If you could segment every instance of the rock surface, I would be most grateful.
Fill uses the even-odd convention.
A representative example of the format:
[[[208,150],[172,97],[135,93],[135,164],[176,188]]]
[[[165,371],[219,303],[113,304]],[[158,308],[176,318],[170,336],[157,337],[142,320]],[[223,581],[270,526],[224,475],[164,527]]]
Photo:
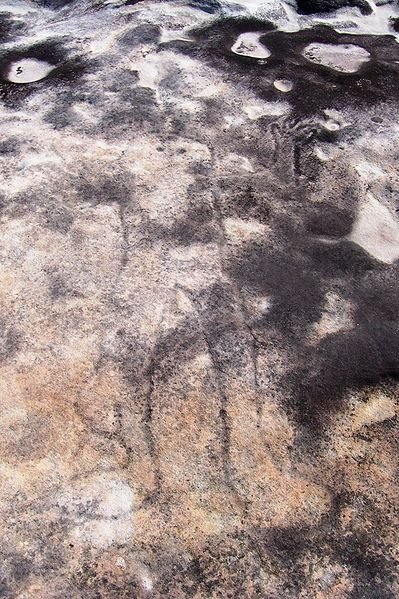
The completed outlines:
[[[0,597],[22,599],[226,599],[392,599],[399,596],[398,551],[399,198],[398,9],[396,3],[301,1],[297,10],[293,2],[195,0],[0,0],[0,305],[0,470],[1,550]],[[328,59],[309,60],[303,53],[310,48],[328,48]]]

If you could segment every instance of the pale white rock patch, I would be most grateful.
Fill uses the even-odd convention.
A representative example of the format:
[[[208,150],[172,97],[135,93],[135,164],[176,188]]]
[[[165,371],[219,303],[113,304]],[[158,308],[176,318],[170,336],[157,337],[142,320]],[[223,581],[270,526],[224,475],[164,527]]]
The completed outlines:
[[[260,37],[264,34],[253,32],[247,32],[238,36],[237,40],[233,45],[231,49],[236,54],[250,57],[260,59],[264,59],[268,58],[272,54],[260,41]]]
[[[289,80],[285,79],[276,79],[273,83],[274,87],[278,90],[284,93],[286,93],[290,92],[293,88],[293,82]]]
[[[146,574],[142,576],[142,585],[144,590],[149,592],[150,591],[153,589],[153,584],[152,580],[148,574]]]
[[[325,129],[326,129],[332,132],[337,131],[340,129],[340,124],[332,119],[328,119],[328,120],[322,123]]]
[[[316,157],[322,162],[326,162],[330,160],[334,160],[339,155],[340,149],[339,147],[326,144],[322,144],[315,146],[313,152]]]
[[[31,58],[26,58],[14,62],[9,65],[8,71],[5,77],[9,82],[15,83],[24,84],[38,81],[45,78],[54,68],[54,66],[46,62]]]
[[[110,520],[95,520],[86,522],[81,525],[74,528],[71,534],[76,542],[81,542],[92,545],[93,547],[105,549],[115,543],[119,544],[123,544],[128,542],[133,531],[132,524],[130,518],[125,517],[120,519]]]
[[[196,95],[197,97],[204,98],[211,98],[221,96],[231,92],[231,88],[227,83],[223,82],[219,82],[217,83],[210,83],[209,85],[205,85]]]
[[[117,518],[130,512],[133,506],[133,491],[127,483],[106,473],[99,473],[99,474],[76,482],[73,486],[62,492],[58,499],[58,503],[64,506],[67,512],[77,515],[81,513],[81,506],[92,506],[93,513],[100,518]]]
[[[308,45],[303,52],[303,56],[310,61],[344,73],[354,73],[360,68],[362,64],[369,61],[370,55],[368,51],[361,47],[353,44],[328,44],[315,42]]]
[[[353,320],[353,307],[351,303],[335,292],[326,292],[325,299],[324,308],[319,321],[314,323],[310,335],[310,343],[318,343],[320,339],[328,335],[343,331],[352,329],[354,325]]]
[[[122,557],[117,557],[115,561],[115,565],[123,570],[126,568],[126,562],[124,558]]]
[[[184,30],[175,30],[161,29],[161,35],[160,42],[165,43],[176,40],[192,42],[193,40],[188,33],[186,34]]]
[[[244,118],[230,115],[227,115],[223,117],[226,124],[225,130],[227,130],[231,128],[236,128],[241,126],[244,124],[245,120]]]
[[[264,102],[254,103],[244,106],[244,111],[247,115],[249,119],[254,120],[261,118],[264,116],[271,116],[278,117],[283,116],[287,114],[291,111],[291,105],[287,102],[281,102],[278,101],[274,102]]]
[[[218,163],[218,170],[225,171],[240,173],[241,172],[254,172],[254,169],[250,161],[247,157],[234,153],[230,153],[223,157]]]
[[[354,165],[355,170],[357,171],[360,177],[366,181],[371,183],[377,179],[385,179],[387,175],[379,166],[370,162],[365,160],[361,160]]]
[[[352,120],[348,120],[348,116],[340,111],[333,109],[326,109],[322,111],[327,119],[327,122],[333,122],[337,124],[340,128],[344,128],[351,125]]]
[[[388,264],[392,264],[395,260],[399,258],[399,225],[397,221],[393,216],[388,208],[381,203],[370,194],[369,194],[360,209],[353,227],[352,232],[348,235],[347,239],[359,245],[376,259]]]
[[[134,494],[128,483],[108,473],[100,473],[78,481],[68,488],[60,492],[56,498],[56,503],[75,524],[71,534],[77,542],[90,543],[93,547],[104,548],[116,543],[122,544],[128,541],[132,533],[132,515]]]
[[[250,219],[246,220],[238,218],[228,218],[223,221],[223,223],[226,235],[233,243],[239,242],[239,243],[251,240],[254,238],[261,236],[268,232],[268,228],[263,224],[254,219]]]
[[[357,430],[365,426],[384,421],[393,418],[396,414],[397,408],[393,400],[385,396],[383,392],[379,391],[374,393],[368,401],[360,403],[355,410],[353,415],[352,428],[353,430]]]
[[[249,312],[256,318],[260,318],[266,314],[272,309],[273,305],[273,301],[272,296],[255,295],[253,296],[249,294],[245,296],[245,303]]]
[[[29,4],[22,0],[4,0],[0,2],[0,11],[2,12],[9,13],[17,15],[23,15],[29,12],[35,11],[33,4]]]

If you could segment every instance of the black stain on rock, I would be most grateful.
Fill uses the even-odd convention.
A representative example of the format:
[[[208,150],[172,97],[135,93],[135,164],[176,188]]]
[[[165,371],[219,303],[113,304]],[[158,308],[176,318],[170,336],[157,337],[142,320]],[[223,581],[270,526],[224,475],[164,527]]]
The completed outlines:
[[[186,597],[208,596],[223,597],[250,597],[274,599],[281,597],[288,599],[310,595],[315,587],[321,592],[328,592],[342,577],[343,572],[349,572],[349,577],[353,586],[348,595],[351,599],[395,599],[391,588],[394,581],[395,564],[393,559],[386,554],[388,550],[377,526],[367,533],[351,530],[343,531],[337,520],[340,511],[352,498],[346,497],[338,505],[333,501],[332,509],[317,526],[298,525],[264,528],[254,528],[235,533],[213,537],[188,561],[162,566],[163,574],[159,580],[160,596],[178,596],[182,594]],[[263,584],[270,576],[274,580],[275,594],[270,595]],[[373,510],[368,506],[365,514],[369,518],[373,518]],[[315,571],[319,572],[319,578],[314,578]]]
[[[150,89],[133,86],[126,84],[126,78],[120,83],[124,86],[119,88],[119,102],[118,106],[114,106],[105,112],[98,128],[106,137],[117,138],[125,134],[131,136],[137,135],[141,136],[147,133],[160,135],[164,127],[164,120],[160,114],[154,91]],[[117,86],[120,84],[115,82]]]
[[[34,0],[38,5],[44,8],[54,9],[57,10],[65,7],[68,6],[76,4],[76,0]]]
[[[348,7],[355,7],[359,8],[362,14],[367,15],[371,14],[372,10],[369,4],[366,0],[297,0],[297,6],[299,14],[314,14],[328,12],[332,12],[341,8]]]
[[[230,267],[230,274],[238,283],[242,287],[264,296],[272,296],[273,302],[270,310],[267,314],[267,323],[290,335],[301,336],[308,325],[320,317],[323,297],[323,289],[321,280],[316,271],[310,267],[302,254],[293,247],[288,247],[281,251],[269,251],[255,244],[248,250],[242,258]],[[295,294],[291,293],[293,284],[295,285]]]
[[[43,212],[44,222],[44,226],[49,229],[63,234],[67,234],[71,227],[74,220],[72,212],[65,206],[62,203],[54,201],[47,204]]]
[[[18,149],[19,149],[21,143],[19,139],[16,137],[9,137],[8,139],[2,140],[0,142],[0,155],[2,156],[6,156],[8,157],[9,155],[16,154]]]
[[[70,287],[62,276],[58,274],[53,272],[49,272],[49,289],[51,298],[55,301],[74,298],[81,298],[84,296]]]
[[[351,230],[354,215],[350,208],[338,208],[322,203],[305,210],[297,203],[296,221],[286,215],[280,217],[282,223],[273,225],[279,232],[279,248],[260,242],[249,245],[246,250],[232,259],[228,267],[228,273],[239,289],[270,298],[271,304],[266,314],[255,321],[254,326],[263,339],[277,330],[297,356],[296,366],[288,369],[285,384],[293,400],[291,406],[295,421],[308,430],[310,447],[315,450],[316,439],[326,431],[330,414],[340,408],[347,390],[377,384],[399,375],[399,339],[395,318],[398,302],[395,298],[399,290],[395,277],[396,267],[384,265],[373,258],[359,246],[342,238]],[[319,321],[325,308],[325,294],[337,285],[344,298],[354,306],[354,325],[350,330],[330,334],[313,346],[307,344],[306,339],[311,326]],[[332,238],[325,241],[317,236]]]
[[[332,204],[325,202],[320,202],[314,210],[313,214],[309,215],[307,226],[307,230],[312,234],[317,236],[336,237],[343,237],[351,232],[354,220],[354,216],[353,212],[346,208],[340,208]]]
[[[6,50],[0,51],[0,99],[7,107],[14,108],[22,103],[37,91],[41,91],[43,87],[49,85],[53,88],[60,88],[65,90],[65,86],[75,84],[87,69],[88,63],[78,57],[70,58],[69,51],[61,41],[49,40],[27,47],[22,47],[17,50]],[[7,77],[12,63],[25,59],[33,59],[47,63],[52,69],[43,79],[26,83],[16,83],[8,81]],[[94,64],[92,60],[91,67]]]
[[[95,206],[103,204],[115,204],[122,208],[128,207],[134,202],[135,182],[134,176],[127,172],[117,173],[112,177],[103,177],[96,181],[90,181],[83,178],[77,183],[77,190],[78,196],[81,202],[87,202]]]
[[[71,573],[71,584],[70,593],[77,592],[81,593],[86,599],[98,599],[102,598],[113,599],[132,599],[140,596],[141,589],[139,584],[132,575],[126,580],[126,576],[117,578],[112,570],[103,572],[97,568],[98,563],[85,561],[80,567]]]
[[[273,570],[278,571],[288,590],[294,594],[305,590],[313,583],[306,572],[306,564],[316,563],[322,555],[328,558],[327,563],[345,566],[356,573],[354,580],[354,587],[350,593],[351,599],[370,598],[393,599],[394,595],[390,589],[390,585],[393,581],[392,568],[392,561],[381,554],[382,543],[378,535],[348,531],[345,535],[334,523],[335,517],[328,516],[324,519],[319,527],[297,526],[266,529],[263,533],[259,533],[259,543],[265,553],[265,558],[274,565]],[[328,571],[327,565],[324,581],[325,587],[334,582],[334,573]]]
[[[4,42],[14,40],[23,32],[24,26],[22,23],[17,21],[11,13],[3,12],[0,15],[0,42]]]
[[[276,31],[274,25],[265,21],[240,17],[217,19],[212,25],[190,32],[197,43],[174,41],[167,44],[184,53],[203,61],[223,73],[223,78],[235,84],[245,85],[263,100],[272,101],[281,98],[281,93],[270,83],[275,79],[285,78],[292,81],[294,86],[291,92],[284,97],[293,107],[296,115],[304,116],[318,113],[325,108],[349,106],[354,104],[361,106],[374,104],[382,100],[396,99],[397,80],[399,73],[398,59],[399,55],[399,48],[393,36],[378,36],[356,35],[337,33],[334,29],[324,25],[319,25],[298,32],[288,33]],[[310,61],[301,54],[309,43],[344,44],[351,44],[362,47],[370,53],[370,60],[362,64],[355,73],[342,72]],[[271,53],[266,62],[250,56],[236,55],[231,49],[239,34],[252,31],[263,33],[259,41],[268,48]]]
[[[221,2],[217,0],[198,0],[189,2],[189,5],[194,8],[198,9],[209,14],[221,14],[225,8],[226,4],[229,5],[229,3]]]
[[[3,361],[12,358],[20,349],[22,342],[22,337],[19,331],[14,327],[9,325],[4,321],[0,323],[0,361]]]
[[[395,32],[399,32],[399,18],[395,17],[397,18],[391,18],[390,23],[392,27]]]
[[[131,47],[135,47],[142,44],[154,44],[158,43],[160,36],[160,30],[159,26],[154,25],[150,24],[142,24],[135,27],[123,34],[119,39],[119,43],[125,46]]]
[[[215,240],[219,235],[214,222],[214,216],[212,208],[206,198],[202,197],[201,191],[196,184],[192,184],[188,190],[188,195],[192,198],[189,202],[185,217],[179,220],[170,227],[165,227],[158,225],[151,226],[151,234],[154,238],[167,240],[177,245],[188,246],[198,243],[209,243]]]
[[[395,332],[388,326],[381,323],[373,328],[359,326],[354,330],[346,332],[331,334],[320,341],[315,351],[307,353],[308,365],[297,372],[294,379],[294,386],[297,395],[295,404],[298,421],[303,425],[312,427],[314,432],[319,428],[324,429],[328,423],[328,412],[337,410],[342,404],[344,392],[351,388],[359,388],[383,382],[386,377],[399,376],[399,341]]]
[[[213,537],[191,560],[181,563],[175,563],[171,565],[159,582],[159,592],[161,596],[208,597],[212,596],[221,598],[252,597],[263,597],[257,581],[260,571],[260,561],[259,556],[249,536],[238,533],[236,535]],[[251,588],[251,595],[247,593]]]
[[[26,579],[29,575],[32,569],[32,562],[28,559],[24,557],[20,556],[16,556],[11,560],[12,572],[12,576],[17,583],[19,583]]]

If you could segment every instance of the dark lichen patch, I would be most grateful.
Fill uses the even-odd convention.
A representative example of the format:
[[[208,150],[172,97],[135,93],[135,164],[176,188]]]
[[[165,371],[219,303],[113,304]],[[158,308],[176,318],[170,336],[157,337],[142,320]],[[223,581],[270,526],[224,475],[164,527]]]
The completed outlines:
[[[297,354],[297,367],[287,373],[286,384],[293,396],[293,416],[302,427],[310,427],[313,443],[311,451],[315,451],[315,439],[328,427],[328,415],[341,407],[346,392],[350,389],[381,383],[388,378],[399,376],[399,345],[396,327],[392,328],[396,303],[393,297],[397,284],[392,288],[393,267],[384,266],[355,244],[343,239],[352,229],[354,214],[350,209],[322,203],[311,206],[309,212],[305,204],[296,203],[297,217],[294,221],[286,215],[277,217],[274,212],[269,213],[269,223],[274,221],[274,229],[279,231],[280,246],[278,250],[270,244],[255,243],[239,256],[235,256],[228,267],[229,274],[241,290],[272,298],[267,314],[253,323],[262,338],[275,329],[283,334]],[[331,334],[324,338],[315,346],[307,345],[305,339],[310,326],[319,321],[323,313],[326,293],[337,283],[347,300],[355,306],[355,326],[353,330]],[[332,237],[331,241],[323,238]]]
[[[160,114],[154,90],[144,88],[140,88],[136,86],[128,86],[125,81],[124,87],[120,89],[119,96],[120,101],[118,106],[113,106],[106,110],[98,126],[99,131],[105,136],[113,138],[118,138],[122,135],[142,135],[146,132],[160,135],[165,126],[163,115]],[[114,84],[118,85],[117,80]]]
[[[383,383],[393,378],[397,379],[399,372],[399,344],[397,330],[392,325],[394,304],[388,307],[389,298],[394,291],[386,283],[380,282],[370,294],[370,288],[363,289],[355,283],[348,296],[357,308],[353,330],[331,334],[321,340],[315,348],[305,350],[301,357],[305,365],[292,374],[292,385],[295,390],[295,414],[302,425],[311,427],[314,439],[317,435],[320,428],[325,430],[328,423],[328,414],[340,408],[346,391]],[[378,305],[378,296],[382,297],[387,289],[386,301]],[[373,296],[376,301],[370,301]]]
[[[2,321],[4,322],[0,322],[0,361],[4,361],[10,359],[17,354],[21,347],[22,343],[22,336],[19,330],[13,326],[11,326],[6,322]]]
[[[122,208],[124,208],[132,205],[134,201],[135,183],[134,177],[130,173],[124,172],[110,178],[104,177],[96,181],[82,180],[77,183],[77,193],[80,201],[96,206],[103,204],[107,205],[115,204]]]
[[[245,338],[242,334],[242,324],[235,305],[235,296],[231,286],[218,283],[203,291],[199,294],[190,296],[200,320],[209,354],[218,377],[221,376],[223,381],[223,372],[232,377],[239,376],[248,365],[251,360]]]
[[[51,124],[56,130],[61,130],[67,127],[75,126],[90,134],[94,128],[92,123],[88,123],[87,120],[82,121],[78,111],[75,110],[76,106],[80,106],[88,109],[98,106],[101,101],[101,96],[95,95],[90,91],[90,87],[85,84],[84,80],[74,83],[72,88],[62,76],[60,89],[55,99],[43,116],[43,120],[47,123]]]
[[[391,21],[391,25],[393,29],[395,32],[399,32],[399,18],[392,18]]]
[[[69,104],[63,104],[63,106],[55,106],[46,113],[43,120],[48,123],[52,125],[55,130],[61,130],[65,128],[76,124],[79,119],[73,109]]]
[[[377,529],[365,534],[342,530],[337,521],[334,508],[318,526],[298,525],[264,528],[255,527],[240,532],[212,537],[201,550],[196,552],[190,560],[168,565],[162,563],[162,573],[157,590],[160,597],[167,595],[191,597],[246,597],[276,599],[282,597],[289,599],[312,596],[316,593],[333,592],[336,584],[348,581],[344,594],[354,599],[366,598],[371,599],[393,599],[392,587],[395,565],[392,559],[383,555],[385,547]],[[347,497],[342,506],[338,507],[338,513],[351,499]],[[268,586],[273,579],[273,592]],[[371,517],[370,508],[364,517]]]
[[[276,327],[283,331],[300,336],[305,328],[320,317],[323,294],[322,284],[317,272],[313,271],[294,248],[286,248],[286,252],[275,252],[265,251],[256,245],[247,252],[245,258],[239,263],[235,264],[230,272],[240,285],[261,295],[271,296],[274,300],[267,316],[267,322],[269,326]],[[293,281],[295,281],[295,295],[290,292]]]
[[[398,288],[397,279],[397,266],[396,266],[369,271],[365,277],[356,282],[355,290],[357,298],[356,305],[356,320],[365,326],[381,320],[386,323],[392,326],[395,331],[397,328],[397,316],[399,308]]]
[[[192,244],[203,243],[210,243],[220,238],[220,232],[215,224],[213,210],[207,199],[203,198],[194,185],[192,185],[187,192],[193,197],[189,204],[186,217],[178,221],[171,227],[153,226],[151,230],[152,237],[156,239],[162,239],[179,246],[183,246],[188,247]]]
[[[42,215],[44,220],[44,226],[49,229],[63,234],[67,234],[71,227],[74,220],[74,216],[70,210],[62,204],[54,202],[53,204],[46,207]]]
[[[394,62],[398,54],[398,49],[390,38],[375,40],[373,36],[355,36],[336,33],[333,29],[323,26],[319,26],[311,29],[292,34],[286,34],[278,32],[271,32],[263,40],[272,53],[270,60],[273,66],[283,66],[286,77],[296,82],[292,92],[289,99],[296,107],[301,95],[305,110],[308,105],[310,110],[317,110],[316,106],[320,108],[326,104],[327,96],[329,96],[329,103],[339,106],[344,103],[359,102],[369,104],[388,97],[393,97],[393,87],[398,73]],[[367,50],[371,56],[370,62],[365,62],[355,73],[341,73],[326,66],[314,64],[310,67],[302,53],[306,45],[315,42],[333,44],[351,44]]]
[[[354,587],[349,595],[350,599],[356,599],[361,596],[367,599],[394,599],[395,595],[392,589],[392,583],[394,580],[394,565],[390,559],[382,553],[384,545],[377,534],[377,538],[363,533],[354,534],[345,537],[336,539],[333,548],[337,557],[355,572],[354,583]]]
[[[272,223],[282,235],[284,240],[295,234],[294,222],[296,218],[292,218],[296,211],[300,211],[306,196],[304,187],[299,182],[295,187],[292,181],[282,185],[279,177],[280,173],[278,164],[274,161],[274,168],[277,172],[277,177],[271,168],[265,176],[246,178],[221,178],[219,182],[221,193],[220,203],[223,216],[230,216],[235,212],[241,218],[254,219],[264,224]],[[287,170],[290,166],[290,159],[283,163],[283,170]]]
[[[117,94],[119,99],[121,94],[123,94],[125,99],[129,99],[129,92],[133,89],[137,88],[139,77],[138,72],[125,68],[118,68],[115,72],[112,78],[105,82],[104,83],[104,89],[105,91]]]
[[[370,105],[382,100],[396,98],[396,83],[399,71],[397,61],[399,54],[399,49],[393,37],[387,36],[383,37],[337,33],[333,28],[320,25],[293,33],[287,33],[275,30],[273,25],[268,22],[238,18],[220,19],[210,26],[190,32],[197,43],[169,42],[180,51],[206,62],[223,73],[223,77],[235,84],[245,85],[265,100],[281,99],[281,93],[272,84],[273,80],[283,78],[292,81],[294,85],[287,98],[297,114],[304,115],[314,114],[325,108],[333,106],[337,108],[356,103],[356,105]],[[358,46],[370,53],[370,60],[362,64],[356,72],[351,73],[338,71],[321,64],[311,63],[303,56],[303,51],[308,44],[316,42],[330,44],[348,44]],[[265,33],[259,40],[271,53],[264,64],[260,61],[249,56],[239,56],[230,49],[240,33],[252,31]]]
[[[22,32],[24,28],[23,23],[17,21],[11,13],[5,12],[1,12],[0,17],[0,42],[5,42],[14,39],[19,36]]]
[[[230,48],[229,43],[235,41],[237,36],[243,33],[252,32],[265,32],[274,30],[275,28],[273,24],[259,18],[253,17],[238,16],[236,17],[228,17],[220,19],[210,25],[198,30],[194,31],[192,35],[196,39],[201,40],[205,44],[216,48],[218,42],[223,41],[223,46]]]
[[[265,530],[261,537],[262,541],[262,547],[268,556],[276,571],[280,571],[280,576],[286,583],[291,592],[297,593],[313,586],[313,582],[305,572],[309,572],[305,565],[315,564],[321,557],[332,565],[338,564],[347,568],[354,573],[354,587],[350,594],[350,598],[375,597],[393,598],[391,583],[393,579],[391,572],[392,562],[381,554],[383,543],[375,533],[369,534],[352,532],[342,535],[342,530],[336,528],[334,516],[325,518],[320,527],[291,527]]]
[[[54,273],[49,273],[49,289],[51,298],[55,301],[72,298],[83,297],[82,294],[76,291],[69,286],[66,282],[63,277],[58,274]]]
[[[195,356],[201,344],[201,332],[198,324],[195,320],[187,319],[176,329],[172,332],[166,334],[160,335],[155,344],[151,354],[150,369],[147,373],[153,379],[154,385],[157,382],[165,382],[179,372],[179,365],[189,362]],[[134,373],[129,374],[132,364],[126,363],[127,380],[135,380]]]
[[[97,599],[105,597],[111,599],[130,599],[136,597],[142,596],[140,585],[137,579],[132,574],[127,580],[125,576],[119,576],[110,568],[108,569],[100,568],[98,562],[85,561],[78,569],[74,569],[71,575],[71,585],[70,592],[75,592],[82,593],[88,599]]]
[[[142,24],[138,26],[133,28],[122,35],[118,40],[120,44],[133,48],[139,45],[143,44],[154,44],[158,43],[160,36],[160,29],[158,26],[149,24]]]
[[[366,0],[297,0],[298,13],[303,14],[310,14],[327,12],[331,12],[344,7],[355,7],[359,8],[362,14],[367,15],[371,14],[372,10],[369,4]]]
[[[259,578],[260,570],[260,558],[255,545],[249,536],[239,533],[235,535],[229,535],[211,538],[201,552],[197,552],[191,560],[180,563],[174,563],[161,579],[159,586],[159,596],[210,597],[263,597]]]
[[[32,570],[32,561],[23,556],[16,555],[10,560],[11,572],[11,576],[15,581],[16,583],[20,583],[28,577]]]
[[[355,243],[345,240],[340,240],[330,243],[327,241],[316,240],[310,243],[304,250],[311,263],[313,268],[317,274],[325,279],[333,279],[337,277],[342,277],[350,281],[357,277],[365,274],[373,269],[379,267],[378,262],[374,259]]]
[[[21,143],[19,139],[16,137],[9,137],[8,139],[2,140],[0,142],[0,157],[5,156],[9,157],[7,156],[14,154],[16,154],[18,149],[19,149]]]
[[[195,8],[210,14],[221,14],[224,10],[226,6],[226,2],[221,2],[218,0],[198,0],[189,2],[189,5]],[[230,8],[232,6],[227,3]]]
[[[229,17],[218,19],[213,23],[200,29],[194,29],[189,33],[197,43],[193,43],[187,44],[179,42],[170,42],[170,45],[179,47],[180,51],[194,55],[203,60],[210,60],[212,55],[217,62],[215,63],[222,68],[226,65],[224,58],[231,62],[241,66],[240,70],[244,71],[247,66],[257,64],[258,60],[247,56],[237,54],[232,51],[232,47],[240,34],[251,32],[262,34],[274,30],[275,26],[271,23],[264,20],[253,17]]]
[[[399,362],[397,358],[399,346],[396,335],[392,334],[387,327],[379,327],[379,331],[374,332],[362,327],[357,327],[354,331],[330,334],[318,344],[315,351],[304,354],[303,358],[307,359],[308,365],[294,375],[294,387],[296,391],[296,400],[295,404],[296,416],[301,424],[312,427],[316,435],[318,427],[325,428],[328,424],[328,413],[341,408],[345,390],[364,387],[382,382],[387,377],[399,374]]]
[[[38,91],[42,90],[44,86],[50,85],[53,89],[66,84],[70,86],[80,78],[88,65],[79,57],[70,57],[70,52],[62,42],[55,40],[50,40],[28,47],[23,47],[17,50],[3,50],[0,54],[0,99],[7,107],[14,108]],[[10,71],[13,65],[21,63],[20,69],[22,73],[25,66],[23,61],[37,61],[42,65],[48,66],[47,72],[43,71],[43,77],[37,80],[32,80],[25,83],[17,83],[8,80]]]
[[[76,4],[76,0],[34,0],[35,3],[42,7],[46,8],[55,9],[55,10],[63,8],[67,6],[68,6]]]
[[[8,583],[6,579],[2,577],[0,580],[0,595],[5,598],[9,597],[11,592],[11,590]]]

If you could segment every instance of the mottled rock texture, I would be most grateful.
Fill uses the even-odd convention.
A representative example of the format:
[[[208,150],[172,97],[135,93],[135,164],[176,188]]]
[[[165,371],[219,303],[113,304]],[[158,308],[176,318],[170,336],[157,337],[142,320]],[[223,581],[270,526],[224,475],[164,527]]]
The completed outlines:
[[[141,0],[0,0],[0,326],[0,513],[1,542],[0,597],[7,599],[393,599],[399,596],[398,555],[399,191],[399,83],[398,6],[357,0],[346,8],[341,0],[289,2]]]

